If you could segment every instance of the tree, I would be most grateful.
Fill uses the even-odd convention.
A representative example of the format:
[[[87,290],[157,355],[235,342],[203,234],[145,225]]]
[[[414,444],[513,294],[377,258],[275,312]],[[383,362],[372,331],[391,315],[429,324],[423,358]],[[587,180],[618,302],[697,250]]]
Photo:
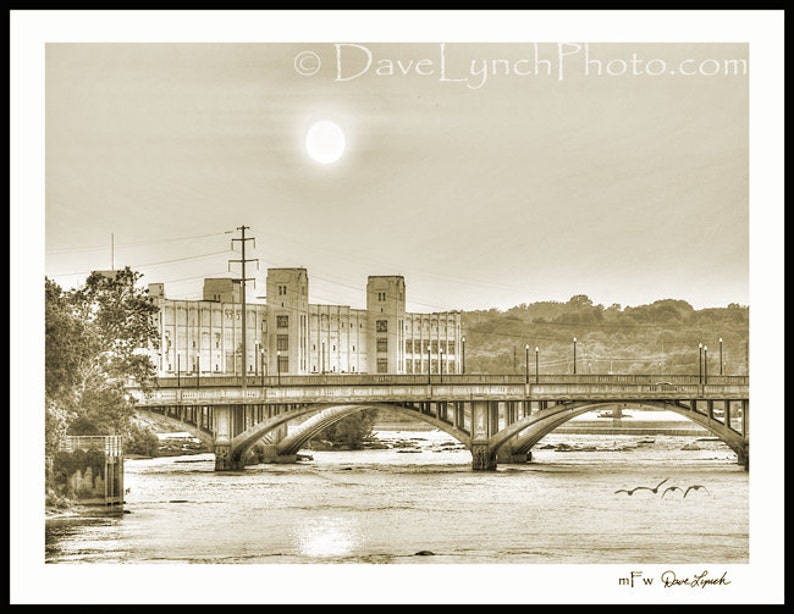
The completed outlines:
[[[81,288],[66,293],[54,282],[45,278],[45,344],[46,452],[51,455],[65,434],[84,435],[109,434],[126,435],[135,430],[130,420],[134,407],[125,390],[125,384],[132,381],[146,388],[155,374],[155,369],[145,349],[159,346],[159,339],[154,319],[158,309],[146,290],[135,286],[142,275],[127,267],[110,275],[96,272],[91,274]]]
[[[377,417],[377,410],[369,408],[348,416],[329,426],[320,433],[320,438],[329,441],[334,444],[344,446],[354,450],[361,449],[364,441],[372,435],[372,428]]]

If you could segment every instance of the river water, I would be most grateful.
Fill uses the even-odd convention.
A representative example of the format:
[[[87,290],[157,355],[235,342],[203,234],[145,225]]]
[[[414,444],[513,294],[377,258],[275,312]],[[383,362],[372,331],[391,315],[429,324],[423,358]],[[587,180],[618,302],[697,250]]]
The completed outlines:
[[[125,461],[126,502],[122,516],[47,523],[46,563],[335,564],[626,564],[748,563],[749,552],[749,474],[736,465],[736,457],[722,442],[694,437],[550,434],[534,448],[534,462],[523,465],[500,464],[496,472],[472,472],[470,454],[442,431],[378,432],[385,443],[408,440],[414,447],[349,451],[313,451],[312,459],[289,465],[257,465],[240,472],[214,473],[212,454]],[[615,490],[654,485],[667,479],[657,493],[639,490],[630,496]],[[662,493],[669,485],[684,488],[698,484],[704,489]]]

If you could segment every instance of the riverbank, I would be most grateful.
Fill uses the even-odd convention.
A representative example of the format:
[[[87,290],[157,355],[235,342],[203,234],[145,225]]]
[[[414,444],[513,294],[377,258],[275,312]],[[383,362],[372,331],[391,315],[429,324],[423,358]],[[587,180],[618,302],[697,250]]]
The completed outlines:
[[[72,523],[84,523],[93,519],[99,521],[106,518],[114,518],[130,512],[123,509],[123,505],[86,505],[72,502],[68,508],[62,508],[51,506],[45,506],[45,523],[48,527],[53,526],[64,525]]]

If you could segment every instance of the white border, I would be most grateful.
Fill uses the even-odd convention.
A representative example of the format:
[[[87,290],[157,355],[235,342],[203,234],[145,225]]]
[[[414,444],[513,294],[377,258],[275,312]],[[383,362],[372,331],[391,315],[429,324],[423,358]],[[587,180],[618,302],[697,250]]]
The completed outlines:
[[[783,11],[397,11],[10,11],[11,99],[11,406],[11,603],[590,603],[784,603],[783,592],[783,223],[783,74],[784,42]],[[751,538],[750,565],[726,567],[734,583],[729,591],[703,590],[668,595],[654,591],[626,593],[615,580],[637,566],[424,566],[323,566],[321,573],[313,566],[169,566],[43,565],[43,472],[40,466],[43,394],[35,373],[43,373],[43,281],[44,157],[44,42],[199,42],[420,42],[568,42],[750,42],[751,166],[750,190],[752,423]],[[659,575],[660,566],[647,566],[642,572]]]

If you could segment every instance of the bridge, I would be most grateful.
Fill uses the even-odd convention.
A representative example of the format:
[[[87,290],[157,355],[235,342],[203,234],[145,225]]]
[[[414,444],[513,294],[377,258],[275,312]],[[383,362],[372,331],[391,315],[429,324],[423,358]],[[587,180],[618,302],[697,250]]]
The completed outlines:
[[[199,377],[159,378],[151,388],[127,387],[138,408],[174,417],[212,436],[216,471],[243,470],[245,456],[255,443],[263,443],[270,462],[294,462],[301,447],[335,421],[368,408],[386,409],[411,415],[451,435],[471,451],[473,471],[494,471],[499,463],[526,463],[532,459],[531,448],[542,438],[567,421],[583,413],[620,404],[673,411],[714,434],[737,454],[737,462],[749,471],[749,378],[745,376],[711,376],[707,378],[678,375],[544,375],[531,378],[512,375],[330,375],[247,377]],[[288,433],[287,424],[302,418],[300,425]]]

